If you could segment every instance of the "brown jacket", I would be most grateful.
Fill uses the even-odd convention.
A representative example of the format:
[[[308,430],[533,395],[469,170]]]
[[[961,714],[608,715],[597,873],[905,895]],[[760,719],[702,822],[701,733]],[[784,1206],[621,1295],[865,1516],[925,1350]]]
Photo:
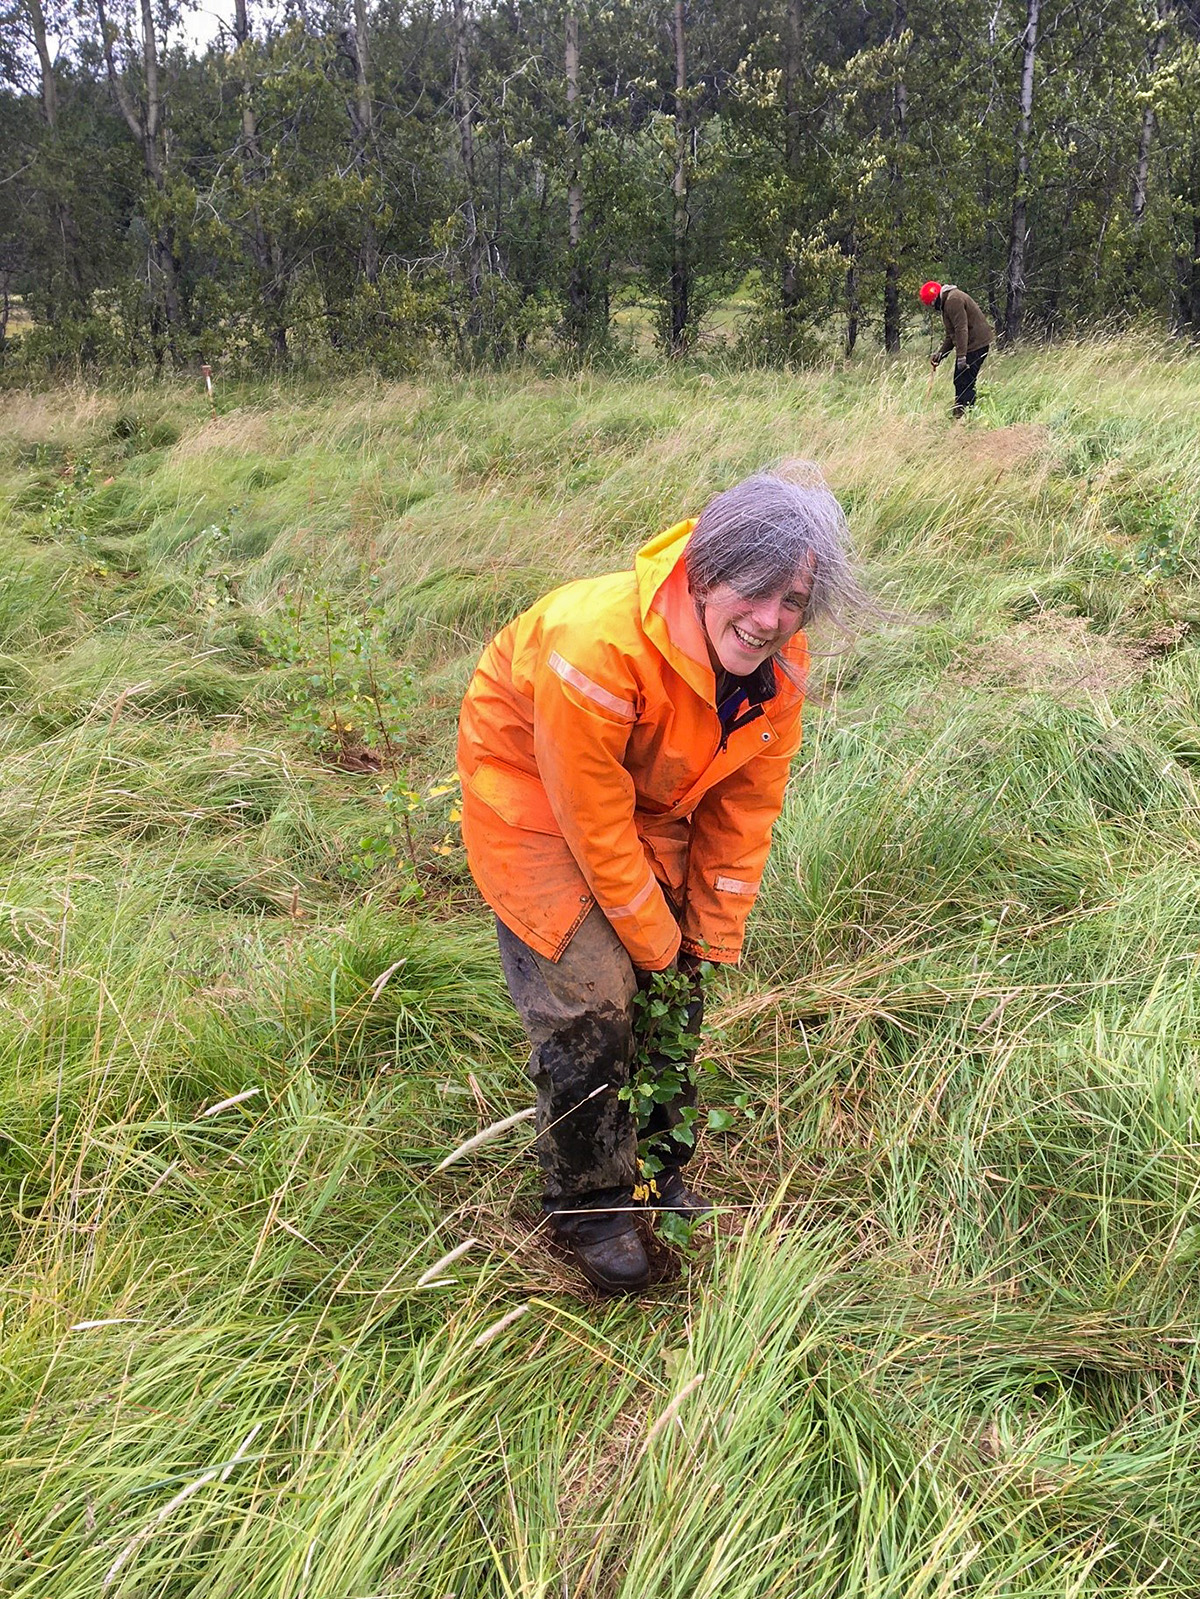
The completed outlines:
[[[945,285],[936,303],[942,312],[946,336],[940,352],[941,357],[954,350],[957,359],[963,359],[968,353],[989,347],[993,338],[993,331],[979,306],[971,296],[954,285]]]

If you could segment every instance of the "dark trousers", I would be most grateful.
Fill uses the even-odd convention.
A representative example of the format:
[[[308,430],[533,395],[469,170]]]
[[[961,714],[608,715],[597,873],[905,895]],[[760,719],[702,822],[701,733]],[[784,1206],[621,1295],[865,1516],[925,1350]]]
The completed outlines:
[[[961,415],[966,408],[976,403],[976,384],[979,372],[989,352],[989,346],[968,352],[961,370],[956,362],[954,373],[955,400],[954,415]]]
[[[590,912],[557,962],[544,958],[497,921],[500,955],[508,988],[532,1045],[527,1071],[537,1090],[536,1146],[544,1183],[544,1206],[548,1214],[629,1206],[638,1176],[638,1132],[630,1106],[618,1094],[628,1083],[634,1053],[633,1000],[638,990],[638,974],[603,912],[597,907]],[[642,1136],[654,1138],[655,1151],[667,1167],[685,1164],[693,1150],[670,1137],[683,1107],[695,1103],[695,1086],[689,1084],[673,1104],[656,1106],[653,1120]],[[699,1035],[703,1005],[698,979],[688,1011],[687,1031]],[[564,1213],[555,1224],[560,1231],[570,1232],[570,1218]]]

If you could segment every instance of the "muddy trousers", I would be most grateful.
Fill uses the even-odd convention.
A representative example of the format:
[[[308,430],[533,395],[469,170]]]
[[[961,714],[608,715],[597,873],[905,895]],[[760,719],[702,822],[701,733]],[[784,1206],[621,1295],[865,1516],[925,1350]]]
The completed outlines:
[[[955,403],[954,414],[961,415],[966,408],[974,405],[976,401],[976,383],[981,367],[989,352],[989,345],[968,352],[961,371],[956,364],[954,372]]]
[[[569,1235],[576,1226],[569,1213],[628,1207],[638,1178],[638,1131],[630,1106],[618,1096],[629,1080],[634,1049],[633,1002],[640,978],[602,910],[592,909],[557,962],[544,958],[497,921],[501,959],[508,988],[532,1045],[527,1071],[536,1088],[537,1152],[543,1178],[543,1205],[557,1231]],[[693,1150],[670,1136],[683,1108],[696,1102],[692,1084],[672,1104],[655,1107],[654,1118],[645,1132],[666,1168],[677,1167],[689,1160]],[[698,978],[688,1013],[687,1031],[699,1035],[703,1004]]]

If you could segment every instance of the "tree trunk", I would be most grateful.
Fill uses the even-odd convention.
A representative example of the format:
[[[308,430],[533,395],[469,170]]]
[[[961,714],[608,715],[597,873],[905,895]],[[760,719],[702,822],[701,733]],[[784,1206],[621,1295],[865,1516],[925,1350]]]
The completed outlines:
[[[482,259],[483,252],[478,223],[474,150],[474,109],[471,94],[469,40],[469,0],[453,0],[454,38],[453,101],[459,136],[459,147],[466,187],[466,196],[463,207],[466,255],[466,278],[468,309],[466,332],[472,337],[478,334],[482,325],[481,304],[483,270]]]
[[[1190,237],[1182,249],[1176,245],[1175,258],[1177,319],[1177,330],[1189,332],[1193,337],[1200,335],[1200,205],[1192,198]],[[1191,194],[1195,197],[1200,179],[1200,162],[1197,149],[1193,147],[1191,163]]]
[[[902,209],[903,172],[900,164],[895,158],[895,152],[903,143],[906,136],[907,108],[907,90],[902,74],[894,83],[891,109],[892,137],[889,143],[888,179],[890,216],[889,227],[889,251],[885,266],[883,330],[885,351],[890,354],[899,354],[901,347],[901,320],[898,222]],[[907,10],[903,0],[898,0],[894,12],[892,39],[898,41],[907,25]]]
[[[57,87],[53,69],[53,64],[49,51],[45,16],[40,0],[27,0],[29,16],[40,67],[42,109],[43,119],[47,128],[55,132],[58,125]]]
[[[675,0],[673,27],[675,70],[675,105],[676,148],[673,180],[672,253],[669,292],[669,352],[675,358],[686,353],[690,330],[690,264],[688,258],[689,213],[688,208],[688,171],[687,167],[689,123],[686,93],[685,16],[684,0]]]
[[[114,30],[110,29],[103,0],[96,0],[96,10],[101,32],[101,41],[110,87],[127,126],[141,152],[145,174],[160,201],[165,197],[167,160],[164,132],[164,103],[159,80],[159,68],[151,0],[141,0],[143,98],[135,104],[123,76],[118,72],[113,55]],[[156,364],[161,365],[165,357],[177,358],[177,335],[181,320],[179,267],[172,224],[165,216],[152,228],[148,256],[148,283],[151,294],[151,324]]]
[[[355,135],[355,166],[364,185],[369,182],[374,135],[373,109],[369,80],[367,17],[365,0],[354,0],[354,26],[352,32],[352,60],[355,76],[355,97],[353,118]],[[360,268],[362,275],[369,284],[377,283],[379,266],[378,239],[368,199],[365,211],[360,252]]]
[[[42,118],[47,131],[52,167],[49,177],[49,203],[62,249],[62,267],[67,299],[74,305],[81,305],[84,300],[81,241],[70,204],[58,193],[62,170],[58,147],[59,122],[57,85],[48,44],[47,26],[41,0],[27,0],[28,14],[39,64]]]
[[[275,355],[282,362],[288,356],[287,331],[283,313],[286,290],[283,273],[282,253],[276,240],[264,224],[257,192],[265,180],[265,168],[258,133],[248,55],[250,32],[246,0],[235,0],[234,32],[241,58],[242,97],[242,158],[245,180],[252,196],[251,211],[252,247],[262,299],[267,313],[268,332]]]
[[[784,160],[786,173],[793,179],[798,178],[802,159],[802,147],[798,101],[798,84],[801,56],[801,25],[800,0],[787,0],[784,18],[783,40]],[[794,258],[789,256],[784,259],[781,280],[781,302],[785,315],[798,307],[800,294],[798,267]]]
[[[900,349],[900,324],[899,263],[894,259],[890,259],[885,264],[883,315],[884,345],[887,352],[893,354],[898,353]]]
[[[1135,230],[1141,230],[1146,204],[1150,153],[1156,128],[1156,116],[1152,105],[1147,103],[1143,112],[1136,159],[1132,201],[1132,214]],[[1148,49],[1148,75],[1151,79],[1166,42],[1165,24],[1167,15],[1167,0],[1156,0],[1156,27]]]
[[[1022,66],[1020,96],[1020,113],[1017,133],[1014,192],[1010,226],[1004,328],[1006,343],[1020,338],[1023,318],[1028,234],[1027,207],[1030,167],[1029,147],[1031,138],[1038,23],[1041,0],[1026,0],[1026,23],[1022,39]]]
[[[856,229],[852,222],[846,245],[848,261],[845,280],[847,319],[845,349],[847,357],[852,355],[856,346],[859,329],[861,311],[859,293]]]
[[[583,191],[581,178],[582,140],[578,116],[580,47],[578,14],[572,10],[567,12],[565,19],[564,59],[569,145],[569,164],[567,190],[568,234],[567,326],[572,342],[579,348],[587,342],[589,328],[589,284],[582,248],[583,226]]]
[[[999,206],[996,196],[993,162],[985,151],[983,158],[981,197],[984,217],[985,263],[986,280],[985,289],[989,318],[994,329],[1001,329],[1003,321],[999,300],[999,290],[1005,270],[1004,241],[1001,225],[996,216]]]
[[[1156,117],[1152,106],[1148,105],[1144,108],[1139,138],[1132,198],[1132,215],[1135,228],[1140,230],[1144,217],[1146,201],[1150,150],[1156,126]]]

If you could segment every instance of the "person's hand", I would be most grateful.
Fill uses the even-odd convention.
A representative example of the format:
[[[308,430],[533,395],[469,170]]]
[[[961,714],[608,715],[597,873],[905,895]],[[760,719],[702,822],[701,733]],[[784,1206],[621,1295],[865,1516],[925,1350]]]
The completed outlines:
[[[930,360],[931,369],[936,371],[940,361],[941,357],[940,355],[933,355]]]
[[[955,372],[961,372],[965,370],[967,365],[967,361],[965,357],[960,357],[956,359],[955,368]]]
[[[704,962],[703,957],[691,954],[681,949],[673,960],[665,967],[654,971],[643,968],[634,968],[634,974],[639,988],[646,988],[654,976],[677,971],[689,978],[695,978]]]

